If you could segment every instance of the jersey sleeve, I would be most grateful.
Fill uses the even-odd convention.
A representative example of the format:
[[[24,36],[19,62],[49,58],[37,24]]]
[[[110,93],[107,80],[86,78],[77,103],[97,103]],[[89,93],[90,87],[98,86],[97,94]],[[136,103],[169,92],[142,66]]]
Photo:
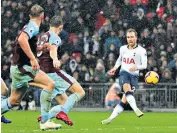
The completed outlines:
[[[122,53],[122,47],[120,47],[120,52],[118,53],[120,53],[115,65],[114,68],[117,68],[115,69],[119,68],[119,67],[122,63],[122,55],[123,51]]]
[[[148,68],[147,67],[147,53],[145,49],[144,48],[141,52],[140,57],[141,55],[140,60],[141,60],[141,64],[139,65],[137,65],[137,69],[140,70]]]
[[[51,36],[49,39],[49,43],[57,46],[57,47],[61,45],[61,39],[57,36],[58,37],[54,36]]]
[[[29,22],[26,26],[24,30],[24,32],[29,36],[30,40],[31,38],[39,33],[39,27],[35,26],[33,23]]]

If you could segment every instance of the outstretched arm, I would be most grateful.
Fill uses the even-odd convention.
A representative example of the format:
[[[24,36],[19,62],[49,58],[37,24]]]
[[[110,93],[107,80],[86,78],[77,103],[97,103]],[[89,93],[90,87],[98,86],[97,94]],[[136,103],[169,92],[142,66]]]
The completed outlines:
[[[50,45],[50,56],[53,60],[53,65],[55,68],[59,68],[61,65],[61,63],[58,59],[57,46],[55,45]]]

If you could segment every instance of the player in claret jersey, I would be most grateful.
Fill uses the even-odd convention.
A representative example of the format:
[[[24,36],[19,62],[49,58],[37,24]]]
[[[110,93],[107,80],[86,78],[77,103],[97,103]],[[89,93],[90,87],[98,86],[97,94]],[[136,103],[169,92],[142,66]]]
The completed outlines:
[[[55,83],[55,88],[52,94],[52,98],[60,99],[64,98],[65,100],[64,99],[65,104],[63,105],[58,105],[53,107],[49,112],[48,118],[52,118],[55,117],[60,120],[64,121],[67,124],[71,126],[73,125],[73,122],[69,119],[67,114],[74,105],[76,103],[85,95],[85,92],[78,82],[72,77],[63,71],[59,69],[61,65],[61,63],[58,59],[57,49],[61,44],[61,40],[58,35],[62,30],[63,28],[63,24],[62,20],[60,16],[55,16],[51,18],[50,23],[49,22],[50,27],[49,31],[41,35],[38,39],[37,45],[38,53],[38,57],[40,62],[40,66],[43,71],[47,73],[49,77],[53,79]],[[70,91],[72,94],[67,98],[66,94],[65,93],[66,90]],[[41,86],[34,83],[30,83],[31,85],[40,87]],[[41,118],[37,119],[40,120],[40,119]]]
[[[54,123],[48,120],[48,114],[50,107],[50,101],[53,89],[54,89],[54,83],[52,79],[47,76],[43,71],[39,70],[39,65],[37,60],[35,56],[36,52],[36,47],[37,37],[36,37],[39,32],[39,28],[41,23],[44,19],[44,11],[42,7],[36,4],[31,7],[29,15],[30,19],[29,23],[24,26],[17,38],[14,45],[13,50],[12,64],[10,69],[10,73],[12,78],[12,86],[11,93],[10,97],[2,101],[2,103],[1,110],[3,114],[13,107],[19,105],[29,86],[29,82],[32,81],[39,84],[43,85],[43,89],[41,93],[40,99],[41,107],[41,113],[42,119],[40,123],[40,129],[52,129],[59,128],[62,126]]]
[[[146,50],[142,47],[137,44],[137,32],[133,29],[128,29],[126,34],[128,45],[121,46],[120,50],[120,54],[118,59],[117,60],[115,66],[107,73],[113,76],[115,72],[121,65],[121,68],[119,74],[120,75],[119,79],[119,83],[124,93],[120,103],[114,109],[111,115],[108,119],[102,121],[101,123],[103,124],[107,124],[111,122],[117,116],[123,111],[127,103],[129,103],[131,107],[134,111],[137,116],[139,117],[143,116],[143,113],[137,107],[135,99],[133,95],[134,91],[138,86],[138,82],[139,70],[141,70],[146,69],[147,65],[147,57]]]

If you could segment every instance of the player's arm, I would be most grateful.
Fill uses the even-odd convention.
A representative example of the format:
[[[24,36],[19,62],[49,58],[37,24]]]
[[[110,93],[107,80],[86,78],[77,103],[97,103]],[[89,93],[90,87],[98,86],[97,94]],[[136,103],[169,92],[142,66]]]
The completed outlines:
[[[57,46],[54,44],[52,45],[50,45],[50,57],[54,60],[58,60],[57,50]]]
[[[142,50],[140,60],[141,58],[141,64],[136,66],[137,68],[137,70],[142,70],[147,68],[147,55],[146,50]]]
[[[120,67],[122,59],[122,55],[120,54],[114,66],[115,69],[118,69]]]
[[[30,60],[34,60],[35,58],[35,57],[32,51],[28,42],[29,38],[29,36],[24,32],[22,32],[19,37],[18,40],[20,46],[24,52],[28,57]]]
[[[52,58],[54,67],[57,68],[59,68],[61,65],[61,63],[58,59],[57,47],[54,43],[53,45],[50,45],[50,57]]]
[[[30,63],[32,67],[33,70],[35,71],[39,69],[39,65],[32,51],[28,42],[29,38],[27,34],[24,32],[22,32],[19,37],[18,40],[18,42],[20,46],[24,52],[28,57],[30,59]]]

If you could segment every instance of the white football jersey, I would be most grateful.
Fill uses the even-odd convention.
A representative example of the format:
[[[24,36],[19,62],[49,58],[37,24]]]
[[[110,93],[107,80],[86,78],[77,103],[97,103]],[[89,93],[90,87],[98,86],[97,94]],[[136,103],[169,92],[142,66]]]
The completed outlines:
[[[147,67],[147,55],[146,50],[142,47],[138,45],[133,49],[129,49],[128,46],[129,45],[125,45],[120,47],[120,53],[119,57],[116,62],[115,67],[118,68],[121,64],[121,68],[120,72],[121,71],[123,70],[128,72],[134,75],[139,75],[139,70],[146,69]],[[134,72],[129,71],[130,68],[134,67],[135,66],[136,66],[138,70]]]

